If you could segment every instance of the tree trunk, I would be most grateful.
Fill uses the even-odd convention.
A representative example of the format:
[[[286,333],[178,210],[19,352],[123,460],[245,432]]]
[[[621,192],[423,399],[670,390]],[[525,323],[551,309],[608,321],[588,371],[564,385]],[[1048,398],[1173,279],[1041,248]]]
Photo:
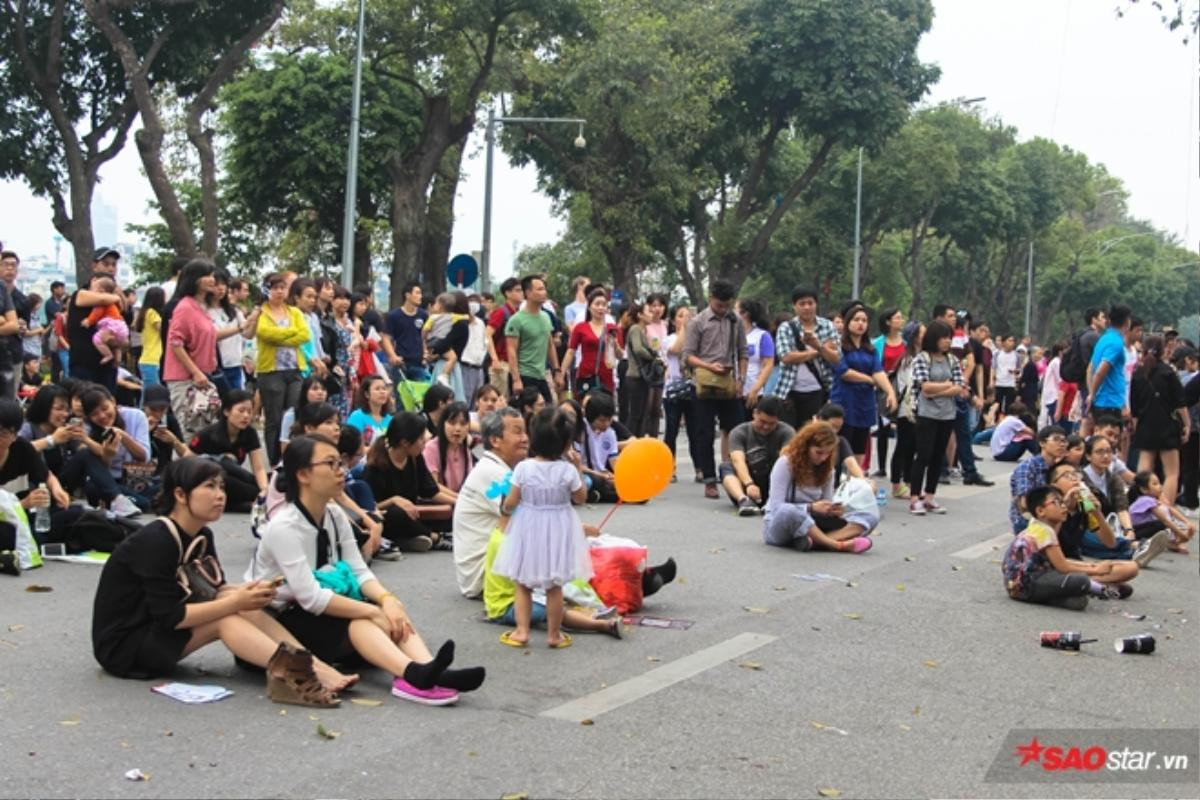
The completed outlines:
[[[355,231],[355,246],[352,271],[352,286],[359,286],[364,284],[373,285],[374,279],[372,268],[371,237],[370,229],[360,223]]]
[[[441,291],[447,284],[446,267],[449,261],[454,219],[454,206],[466,140],[461,140],[445,153],[437,173],[434,177],[427,208],[426,226],[421,255],[421,273],[426,286],[432,291]]]

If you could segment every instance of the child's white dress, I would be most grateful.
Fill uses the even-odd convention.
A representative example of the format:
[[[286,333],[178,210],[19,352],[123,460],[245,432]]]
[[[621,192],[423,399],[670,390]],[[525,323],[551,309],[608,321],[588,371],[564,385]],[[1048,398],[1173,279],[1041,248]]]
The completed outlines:
[[[518,464],[512,475],[512,484],[521,488],[521,500],[507,527],[506,534],[493,566],[493,572],[526,587],[544,589],[565,584],[577,578],[590,579],[593,574],[589,552],[580,519],[572,507],[570,496],[583,485],[576,467],[565,461],[546,462],[530,458]]]

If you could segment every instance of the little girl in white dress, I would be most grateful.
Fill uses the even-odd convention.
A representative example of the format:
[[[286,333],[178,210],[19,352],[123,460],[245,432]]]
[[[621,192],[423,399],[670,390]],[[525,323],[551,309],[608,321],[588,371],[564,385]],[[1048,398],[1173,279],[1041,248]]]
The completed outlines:
[[[516,630],[503,635],[504,643],[519,646],[527,645],[530,634],[533,589],[545,589],[548,645],[556,649],[570,646],[573,638],[561,631],[563,612],[562,586],[575,579],[591,579],[592,573],[591,561],[581,522],[571,504],[582,504],[586,499],[586,490],[572,445],[574,423],[559,410],[548,407],[535,415],[531,421],[530,457],[517,465],[511,478],[511,488],[503,503],[503,511],[512,515],[493,567],[493,573],[512,579],[517,585],[515,603]],[[574,460],[563,459],[569,451]]]

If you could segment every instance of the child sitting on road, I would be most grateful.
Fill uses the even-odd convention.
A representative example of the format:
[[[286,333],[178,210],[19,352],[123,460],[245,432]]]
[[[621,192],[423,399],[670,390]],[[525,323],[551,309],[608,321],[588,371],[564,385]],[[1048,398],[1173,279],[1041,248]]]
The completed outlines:
[[[492,568],[495,574],[515,581],[515,630],[501,635],[502,643],[516,647],[528,646],[533,609],[532,591],[537,588],[545,591],[545,611],[548,633],[547,644],[556,650],[572,645],[571,635],[560,632],[563,619],[563,585],[577,578],[591,579],[591,561],[581,522],[572,505],[586,502],[586,490],[579,468],[579,459],[571,447],[572,421],[557,408],[545,408],[533,417],[528,459],[519,463],[513,471],[510,488],[501,505],[503,514],[512,516]]]
[[[1111,573],[1113,562],[1083,562],[1066,559],[1056,536],[1067,516],[1063,493],[1053,486],[1037,486],[1024,496],[1024,504],[1034,518],[1024,530],[1016,534],[1004,554],[1001,565],[1006,591],[1012,599],[1079,610],[1086,609],[1089,594],[1102,594],[1105,588],[1093,579]]]
[[[100,363],[120,362],[122,352],[129,342],[129,329],[117,304],[95,306],[81,324],[85,328],[96,328],[91,340],[93,344],[102,357]],[[103,278],[98,282],[97,291],[110,294],[116,291],[115,282],[110,278]]]
[[[1176,509],[1161,500],[1161,483],[1156,474],[1150,471],[1141,471],[1136,474],[1128,492],[1130,517],[1137,539],[1145,539],[1164,529],[1168,532],[1170,539],[1167,549],[1180,554],[1189,554],[1186,544],[1197,532],[1197,526]]]

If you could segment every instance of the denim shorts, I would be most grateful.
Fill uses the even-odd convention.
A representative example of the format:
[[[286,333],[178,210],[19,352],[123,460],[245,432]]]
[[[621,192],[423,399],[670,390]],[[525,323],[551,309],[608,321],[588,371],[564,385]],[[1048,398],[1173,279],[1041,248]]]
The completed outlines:
[[[531,627],[546,623],[546,610],[544,604],[533,601],[531,611]],[[516,625],[515,610],[515,603],[510,605],[502,616],[488,620],[494,624],[512,625]]]

